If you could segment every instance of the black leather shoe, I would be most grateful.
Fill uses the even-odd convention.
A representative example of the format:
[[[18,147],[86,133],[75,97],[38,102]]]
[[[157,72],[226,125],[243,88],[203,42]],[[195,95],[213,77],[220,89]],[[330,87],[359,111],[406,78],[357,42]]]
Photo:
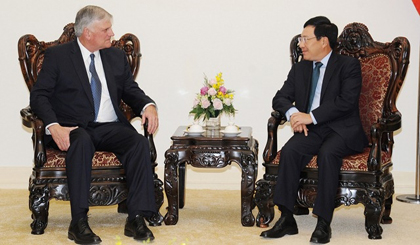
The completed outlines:
[[[319,243],[323,244],[328,243],[330,242],[331,234],[331,230],[330,226],[325,220],[321,219],[319,219],[315,229],[311,237],[310,242],[315,243]]]
[[[134,220],[130,221],[127,219],[125,227],[124,234],[129,237],[133,237],[136,240],[144,241],[149,240],[151,241],[155,239],[154,238],[153,234],[149,228],[147,227],[145,222],[143,216],[139,215],[137,215]]]
[[[99,236],[98,236],[94,233],[93,232],[89,226],[88,222],[87,217],[79,219],[75,224],[69,226],[68,234],[68,238],[73,241],[77,244],[98,244],[102,242]]]
[[[272,229],[262,232],[260,236],[267,238],[279,238],[284,236],[285,235],[291,235],[298,234],[298,230],[296,222],[293,216],[289,217],[280,217],[280,218],[273,227]]]

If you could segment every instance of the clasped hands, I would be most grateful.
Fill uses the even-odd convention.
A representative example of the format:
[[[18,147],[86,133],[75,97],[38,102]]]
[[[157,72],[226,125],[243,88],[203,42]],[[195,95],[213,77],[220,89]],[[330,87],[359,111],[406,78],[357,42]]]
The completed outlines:
[[[305,136],[309,135],[308,134],[308,129],[306,125],[313,123],[312,119],[310,114],[301,112],[296,112],[291,115],[290,120],[291,126],[294,132],[304,133]]]

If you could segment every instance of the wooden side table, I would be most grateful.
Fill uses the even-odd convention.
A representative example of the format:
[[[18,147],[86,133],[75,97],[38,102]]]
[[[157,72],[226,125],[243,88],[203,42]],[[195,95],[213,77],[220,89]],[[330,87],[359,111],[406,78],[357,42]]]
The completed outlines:
[[[242,127],[239,136],[227,137],[218,131],[212,131],[208,130],[201,135],[197,136],[191,136],[185,133],[187,126],[180,126],[171,138],[173,142],[172,146],[165,152],[164,186],[168,202],[168,210],[165,216],[164,221],[166,225],[175,225],[178,221],[179,208],[183,208],[185,201],[185,170],[186,164],[200,168],[222,168],[235,162],[239,165],[242,171],[241,186],[241,222],[243,226],[254,226],[255,218],[252,213],[252,205],[258,168],[258,141],[252,137],[252,127]]]

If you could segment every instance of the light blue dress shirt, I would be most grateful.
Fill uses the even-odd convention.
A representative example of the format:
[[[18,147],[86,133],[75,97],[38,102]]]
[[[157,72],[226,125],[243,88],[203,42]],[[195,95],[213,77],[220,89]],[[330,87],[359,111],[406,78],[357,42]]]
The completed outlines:
[[[311,117],[314,125],[318,123],[313,115],[312,110],[316,109],[320,104],[321,97],[321,93],[323,81],[324,76],[327,65],[332,52],[332,51],[326,55],[321,61],[322,65],[323,64],[320,68],[320,74],[315,92],[310,114]],[[291,107],[286,113],[286,117],[288,121],[290,121],[290,117],[295,113],[300,111],[295,107]],[[313,61],[313,68],[314,68],[317,61]]]

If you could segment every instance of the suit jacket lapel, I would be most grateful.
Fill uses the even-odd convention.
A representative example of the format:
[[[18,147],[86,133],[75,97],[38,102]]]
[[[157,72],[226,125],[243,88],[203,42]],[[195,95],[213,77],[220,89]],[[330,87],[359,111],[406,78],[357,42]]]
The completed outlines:
[[[83,88],[93,108],[94,104],[93,101],[93,97],[91,89],[90,84],[86,70],[85,64],[82,56],[80,48],[78,44],[76,39],[73,43],[73,46],[70,54],[76,73]]]
[[[105,50],[100,50],[100,53],[104,70],[107,84],[109,93],[114,109],[115,112],[120,121],[125,122],[131,125],[127,120],[123,113],[122,112],[119,108],[120,104],[120,102],[118,99],[118,94],[117,87],[115,79],[113,72],[112,65],[109,60],[108,56],[108,52]]]
[[[304,80],[305,98],[304,104],[305,106],[305,111],[307,110],[306,106],[307,107],[309,103],[309,99],[310,89],[312,81],[313,63],[312,61],[306,61],[306,64],[303,72]]]
[[[118,111],[119,107],[119,104],[117,96],[117,89],[116,84],[113,73],[112,72],[112,67],[107,56],[107,52],[103,51],[105,50],[100,50],[100,53],[104,70],[107,84],[111,100],[113,104],[115,110]]]
[[[327,65],[326,71],[325,71],[322,85],[321,92],[321,102],[323,97],[323,96],[325,93],[328,86],[330,82],[335,69],[337,64],[337,55],[333,52],[331,55]]]

